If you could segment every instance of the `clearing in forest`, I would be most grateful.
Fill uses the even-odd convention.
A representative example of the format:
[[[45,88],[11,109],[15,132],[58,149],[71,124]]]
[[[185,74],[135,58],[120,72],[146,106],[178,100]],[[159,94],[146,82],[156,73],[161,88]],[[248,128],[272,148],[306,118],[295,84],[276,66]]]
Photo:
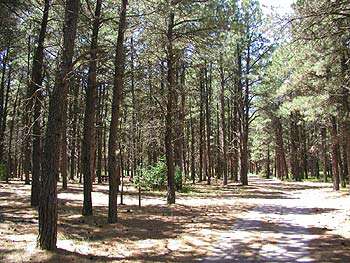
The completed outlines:
[[[345,194],[332,192],[329,184],[313,183],[291,183],[262,179],[251,175],[251,186],[243,187],[233,184],[223,187],[217,184],[211,186],[203,185],[193,186],[192,192],[180,194],[176,205],[166,206],[165,192],[147,192],[143,198],[142,207],[138,207],[138,199],[136,190],[128,186],[124,199],[125,205],[119,205],[118,223],[110,225],[106,223],[108,196],[108,185],[95,185],[93,194],[94,216],[81,217],[82,201],[82,187],[77,184],[69,186],[69,190],[59,192],[58,250],[54,252],[44,252],[35,248],[37,233],[37,212],[30,207],[30,187],[18,182],[0,185],[0,261],[5,262],[192,262],[196,261],[213,262],[350,262],[350,203]]]

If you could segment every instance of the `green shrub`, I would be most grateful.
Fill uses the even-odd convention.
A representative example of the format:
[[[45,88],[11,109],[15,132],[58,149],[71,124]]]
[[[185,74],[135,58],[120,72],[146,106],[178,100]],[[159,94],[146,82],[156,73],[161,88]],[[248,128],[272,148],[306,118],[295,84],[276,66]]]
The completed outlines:
[[[156,163],[154,165],[139,169],[137,171],[136,175],[134,179],[134,184],[138,187],[140,187],[145,190],[162,190],[166,189],[167,185],[167,167],[165,162],[163,158]],[[175,185],[176,189],[179,189],[181,185],[182,175],[180,170],[177,167],[175,170]]]
[[[181,190],[182,188],[182,173],[180,169],[178,169],[180,168],[176,166],[175,169],[175,186],[176,190]]]

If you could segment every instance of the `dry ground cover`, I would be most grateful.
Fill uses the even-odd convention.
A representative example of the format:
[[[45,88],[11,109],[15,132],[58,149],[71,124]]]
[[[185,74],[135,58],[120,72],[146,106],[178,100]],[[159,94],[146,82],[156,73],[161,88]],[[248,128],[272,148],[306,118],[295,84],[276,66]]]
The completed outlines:
[[[350,206],[349,197],[345,192],[333,193],[329,184],[309,183],[284,183],[252,177],[250,186],[244,187],[232,184],[226,187],[215,184],[211,186],[201,185],[194,186],[191,192],[177,195],[177,205],[167,206],[164,192],[143,192],[142,207],[138,207],[138,193],[131,187],[127,187],[123,205],[119,205],[119,222],[110,226],[106,222],[108,195],[108,185],[95,185],[93,195],[94,217],[81,217],[82,195],[82,186],[72,183],[67,191],[59,191],[58,251],[52,253],[40,251],[35,247],[37,232],[37,211],[29,206],[30,187],[15,181],[8,185],[0,183],[0,262],[191,262],[203,260],[209,262],[293,262],[306,260],[310,262],[350,262]]]
[[[71,184],[68,190],[59,192],[58,249],[56,253],[43,252],[35,248],[37,232],[37,211],[30,207],[30,186],[26,186],[21,182],[13,182],[8,185],[0,184],[0,217],[0,260],[7,262],[51,262],[128,261],[132,262],[143,261],[161,261],[188,262],[206,256],[222,232],[228,231],[232,224],[236,214],[249,209],[250,206],[239,205],[235,197],[240,196],[240,188],[231,186],[223,189],[217,186],[198,185],[191,194],[178,194],[178,204],[171,206],[166,205],[165,193],[159,192],[152,192],[144,193],[141,208],[137,207],[138,201],[137,193],[131,187],[127,187],[123,205],[119,205],[119,222],[109,226],[106,221],[108,198],[108,185],[95,185],[93,194],[94,216],[86,218],[81,216],[82,202],[82,187],[77,184]]]

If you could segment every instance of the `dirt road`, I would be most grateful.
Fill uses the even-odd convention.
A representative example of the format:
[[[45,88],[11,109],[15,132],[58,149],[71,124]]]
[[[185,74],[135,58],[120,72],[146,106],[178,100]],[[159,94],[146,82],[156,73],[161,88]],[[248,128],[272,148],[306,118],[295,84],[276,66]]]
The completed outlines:
[[[254,208],[238,216],[230,231],[223,234],[221,239],[213,250],[212,255],[205,259],[204,262],[350,262],[350,254],[349,239],[347,239],[350,214],[350,201],[348,196],[332,192],[328,184],[312,183],[282,183],[276,180],[261,179],[253,176],[248,190],[243,193],[240,202],[252,204]]]

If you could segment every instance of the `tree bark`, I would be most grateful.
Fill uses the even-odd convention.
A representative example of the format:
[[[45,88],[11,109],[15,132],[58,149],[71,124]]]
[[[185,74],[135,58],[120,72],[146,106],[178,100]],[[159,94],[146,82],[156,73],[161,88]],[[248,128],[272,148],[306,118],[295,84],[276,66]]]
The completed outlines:
[[[92,189],[92,179],[95,173],[94,169],[95,143],[95,136],[96,131],[95,127],[96,117],[96,103],[97,85],[96,81],[97,69],[97,59],[98,37],[100,22],[102,0],[97,0],[93,23],[92,36],[90,50],[90,57],[87,88],[86,93],[86,103],[85,108],[84,123],[82,147],[82,168],[84,183],[84,198],[82,215],[87,216],[92,215],[93,211],[92,206],[92,199],[91,195]]]
[[[171,10],[168,16],[167,43],[167,63],[168,69],[167,75],[168,85],[167,104],[166,108],[165,129],[165,150],[167,170],[167,204],[175,204],[175,176],[174,161],[173,138],[173,121],[174,115],[173,111],[174,103],[175,82],[174,67],[173,40],[174,14],[172,10]]]
[[[290,117],[290,132],[291,152],[291,169],[292,175],[294,180],[299,181],[301,181],[301,176],[300,172],[301,172],[300,166],[299,155],[299,128],[297,124],[298,120],[297,113],[292,113]]]
[[[220,83],[220,92],[219,96],[220,100],[220,145],[222,158],[221,156],[221,162],[223,174],[223,185],[227,185],[228,181],[227,166],[227,151],[226,136],[226,132],[225,111],[225,74],[223,64],[223,59],[221,54],[220,61],[220,78],[221,82]]]
[[[63,33],[63,51],[60,65],[57,72],[54,88],[50,98],[49,109],[49,113],[45,138],[44,155],[42,166],[42,184],[39,205],[39,231],[38,244],[41,249],[52,250],[56,249],[57,235],[57,179],[59,175],[59,165],[60,147],[60,140],[62,135],[63,119],[65,114],[62,109],[68,93],[68,79],[72,69],[72,60],[74,51],[78,14],[80,0],[67,0],[65,7],[65,21]]]
[[[109,185],[109,196],[108,219],[108,223],[115,223],[117,220],[117,199],[118,183],[120,176],[117,171],[120,171],[120,149],[118,149],[118,144],[120,109],[122,100],[123,82],[125,66],[124,41],[124,36],[126,28],[126,22],[127,0],[122,0],[120,14],[117,43],[115,57],[115,68],[113,92],[112,103],[112,114],[110,126],[108,149],[108,163]]]
[[[4,144],[5,138],[2,125],[3,124],[4,116],[4,112],[5,92],[5,88],[6,72],[6,68],[8,64],[10,47],[9,49],[9,46],[6,51],[6,55],[3,59],[2,64],[2,74],[0,86],[0,164],[4,161],[3,156],[4,158]]]
[[[212,170],[212,166],[211,145],[211,111],[210,111],[212,92],[211,88],[211,83],[209,83],[208,74],[208,67],[209,66],[205,65],[205,102],[206,122],[206,129],[207,155],[207,175],[206,173],[207,180],[207,184],[209,185],[211,184]]]
[[[204,114],[204,92],[203,73],[203,68],[201,68],[200,71],[199,75],[200,95],[200,114],[199,133],[199,181],[200,183],[203,179],[203,175],[204,153],[204,130],[205,126],[204,121],[205,123]]]
[[[336,119],[335,117],[331,117],[330,133],[331,135],[331,148],[332,164],[333,188],[336,192],[337,191],[339,190],[340,178],[340,170],[338,157],[339,157],[338,153],[339,145],[339,141],[337,130],[337,126]]]
[[[31,206],[35,207],[39,205],[40,189],[41,168],[42,158],[42,151],[41,134],[42,130],[41,123],[41,110],[43,73],[44,45],[48,21],[49,11],[51,3],[51,0],[45,0],[44,7],[44,11],[39,34],[38,43],[34,53],[32,70],[31,81],[28,90],[31,92],[28,101],[33,101],[30,103],[34,106],[33,125],[33,132],[32,169],[31,201]]]

